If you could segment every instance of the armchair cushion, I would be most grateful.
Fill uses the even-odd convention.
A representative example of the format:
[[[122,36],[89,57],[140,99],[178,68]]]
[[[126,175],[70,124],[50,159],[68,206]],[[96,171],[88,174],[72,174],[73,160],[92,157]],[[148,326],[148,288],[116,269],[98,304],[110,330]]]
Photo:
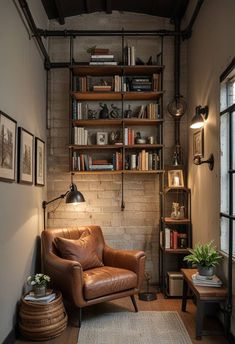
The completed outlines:
[[[68,239],[60,237],[55,237],[54,241],[57,249],[59,252],[62,258],[79,262],[84,270],[103,266],[103,263],[98,254],[96,249],[97,245],[96,241],[93,235],[91,235],[88,231],[84,231],[81,235],[79,239],[75,240]]]
[[[136,287],[137,283],[137,274],[129,270],[107,266],[87,270],[83,273],[84,283],[84,296],[86,300],[91,300],[103,296],[120,292],[126,290],[131,289]]]

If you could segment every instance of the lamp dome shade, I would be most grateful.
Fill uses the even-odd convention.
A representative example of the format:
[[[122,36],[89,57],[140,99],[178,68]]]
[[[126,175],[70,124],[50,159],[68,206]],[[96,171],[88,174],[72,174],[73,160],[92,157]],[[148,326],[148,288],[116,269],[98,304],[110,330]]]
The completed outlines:
[[[203,127],[206,119],[207,119],[208,113],[208,106],[205,106],[203,109],[201,106],[197,106],[196,108],[196,112],[191,121],[191,123],[190,128],[194,129],[198,129]]]
[[[76,186],[73,182],[70,186],[70,190],[66,196],[66,203],[78,203],[85,202],[85,201],[84,197],[80,191],[78,191]]]

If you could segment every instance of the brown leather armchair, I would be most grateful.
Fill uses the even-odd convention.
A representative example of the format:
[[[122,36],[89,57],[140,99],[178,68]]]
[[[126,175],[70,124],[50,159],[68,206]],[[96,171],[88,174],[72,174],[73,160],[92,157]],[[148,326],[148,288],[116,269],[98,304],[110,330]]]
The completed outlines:
[[[54,287],[62,292],[64,298],[72,302],[75,306],[79,308],[79,328],[81,324],[81,308],[102,302],[124,297],[130,296],[136,312],[138,311],[134,296],[134,294],[138,293],[144,277],[145,261],[146,257],[144,251],[124,250],[116,250],[108,247],[105,243],[100,226],[89,226],[85,227],[58,229],[51,229],[42,231],[42,260],[44,272],[50,276]],[[88,257],[81,256],[81,260],[71,260],[65,259],[68,250],[61,251],[61,242],[63,247],[64,242],[70,244],[80,242],[84,235],[91,235],[95,243],[96,254],[90,253]],[[100,258],[100,262],[96,267],[85,269],[87,265],[86,259],[97,259]]]

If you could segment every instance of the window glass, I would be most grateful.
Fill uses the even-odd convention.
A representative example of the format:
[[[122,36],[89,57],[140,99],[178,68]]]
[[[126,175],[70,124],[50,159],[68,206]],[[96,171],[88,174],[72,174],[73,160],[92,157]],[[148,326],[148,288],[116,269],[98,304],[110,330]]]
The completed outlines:
[[[235,103],[235,80],[234,78],[230,80],[229,80],[227,85],[227,89],[228,97],[227,96],[228,105],[227,105],[228,107]]]
[[[220,238],[221,250],[225,252],[226,253],[228,253],[229,245],[228,236],[229,238],[229,219],[225,218],[226,217],[221,217],[221,236]]]
[[[224,82],[221,84],[220,95],[220,111],[222,111],[227,108],[227,89],[226,82]]]
[[[227,112],[226,114],[225,114],[221,116],[220,133],[221,156],[221,184],[220,182],[221,188],[221,212],[226,213],[230,212],[229,211],[229,191],[228,193],[229,187],[229,176],[228,172],[229,164],[229,148],[228,144],[229,126],[229,116]]]

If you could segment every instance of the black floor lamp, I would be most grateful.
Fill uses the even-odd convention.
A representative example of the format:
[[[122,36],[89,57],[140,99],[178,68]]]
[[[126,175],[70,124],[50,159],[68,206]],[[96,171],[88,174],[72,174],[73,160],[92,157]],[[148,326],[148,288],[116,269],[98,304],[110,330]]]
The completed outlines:
[[[78,203],[85,202],[85,200],[83,194],[79,191],[78,191],[76,186],[73,182],[73,179],[71,182],[69,189],[66,193],[62,194],[59,196],[49,201],[44,201],[42,202],[42,206],[44,214],[44,231],[46,228],[46,209],[47,205],[59,199],[64,199],[65,197],[65,202],[67,203],[71,203],[75,204]],[[72,178],[72,176],[71,175],[71,180]]]

